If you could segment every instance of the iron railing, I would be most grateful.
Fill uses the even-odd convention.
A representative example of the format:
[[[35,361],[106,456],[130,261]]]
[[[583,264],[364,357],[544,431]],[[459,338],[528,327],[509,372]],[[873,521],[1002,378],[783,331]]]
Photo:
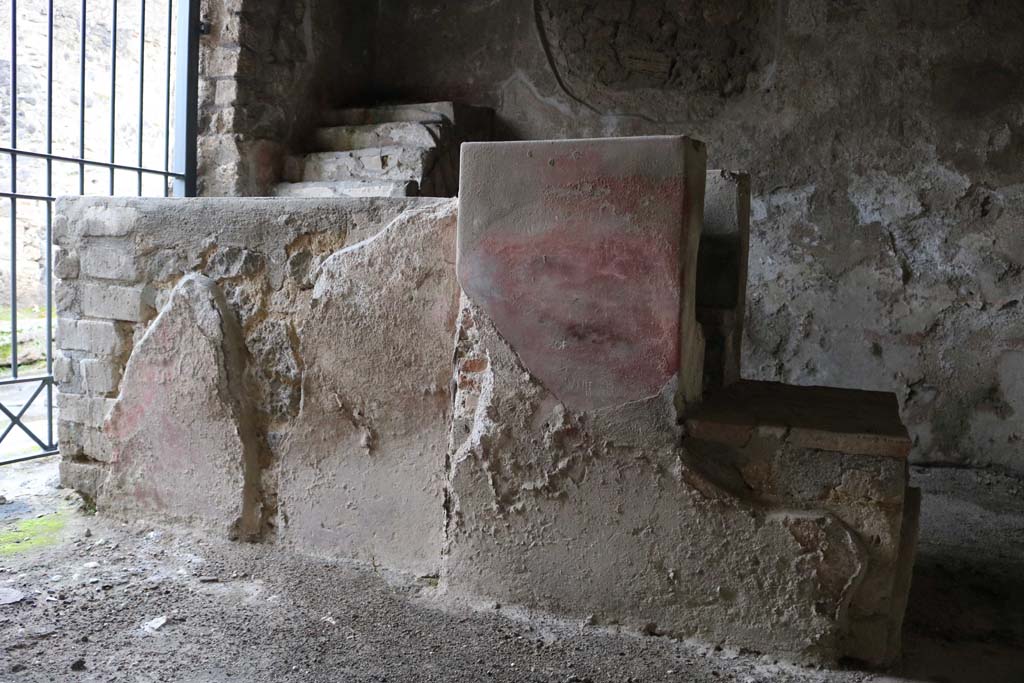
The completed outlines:
[[[53,321],[54,317],[52,227],[54,192],[54,163],[78,165],[78,194],[86,194],[86,169],[105,169],[109,171],[108,195],[115,194],[115,172],[137,173],[135,195],[144,196],[143,177],[162,178],[162,196],[194,196],[196,187],[197,74],[199,27],[199,0],[166,0],[166,24],[158,27],[164,30],[163,108],[160,116],[163,129],[162,165],[144,164],[144,138],[147,121],[145,103],[147,77],[146,63],[147,37],[153,35],[154,26],[147,26],[146,0],[107,0],[110,9],[109,110],[109,151],[102,160],[87,144],[91,132],[87,124],[88,38],[103,27],[97,22],[90,23],[90,0],[81,0],[79,32],[78,117],[78,156],[54,153],[54,90],[55,0],[46,0],[46,116],[44,149],[19,148],[18,108],[19,104],[18,62],[19,26],[18,0],[10,0],[10,146],[0,146],[0,159],[9,158],[9,188],[0,188],[0,198],[9,200],[10,278],[10,377],[0,379],[0,393],[28,384],[18,407],[3,404],[10,397],[0,394],[0,411],[9,423],[0,435],[0,464],[8,464],[58,453],[54,434]],[[19,377],[18,300],[18,203],[45,203],[44,283],[45,297],[44,372]],[[126,75],[118,72],[118,4],[138,10],[138,84],[136,157],[130,161],[118,160],[117,147],[118,78]],[[45,189],[18,188],[18,159],[45,162]],[[4,441],[17,427],[39,449],[36,453],[5,456]],[[28,408],[42,395],[46,402],[45,434],[41,434],[24,420]],[[59,123],[63,126],[74,125],[65,120]],[[77,1],[66,0],[65,6]]]

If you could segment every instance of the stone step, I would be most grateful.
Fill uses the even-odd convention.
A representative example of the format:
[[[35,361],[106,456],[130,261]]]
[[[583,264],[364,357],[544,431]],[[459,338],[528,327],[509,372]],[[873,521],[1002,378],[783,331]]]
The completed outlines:
[[[317,128],[314,133],[314,145],[318,151],[350,151],[364,148],[394,146],[421,147],[432,147],[438,145],[448,125],[435,122],[422,123],[418,122],[390,122],[368,125],[346,125]]]
[[[349,108],[328,110],[324,113],[323,122],[327,126],[350,125],[363,125],[396,122],[444,122],[455,123],[457,104],[450,102],[434,102],[432,103],[421,103]]]
[[[487,140],[491,138],[492,132],[493,111],[489,108],[466,105],[448,101],[426,103],[398,104],[328,110],[323,114],[322,121],[323,126],[344,126],[367,125],[400,122],[433,123],[447,123],[453,127],[456,137],[460,140]]]
[[[356,180],[415,181],[420,184],[433,165],[436,155],[435,148],[386,146],[359,149],[343,152],[320,152],[289,158],[285,165],[285,180],[293,182],[306,181],[335,181]]]
[[[414,181],[376,181],[351,180],[347,181],[325,181],[282,183],[275,185],[273,189],[273,196],[282,197],[408,197],[418,196],[418,184]]]

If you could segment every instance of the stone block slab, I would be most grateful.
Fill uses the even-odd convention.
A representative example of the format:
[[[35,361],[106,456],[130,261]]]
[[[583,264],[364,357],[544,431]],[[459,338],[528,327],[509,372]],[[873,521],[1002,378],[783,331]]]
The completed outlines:
[[[444,124],[429,122],[389,122],[385,123],[365,125],[335,126],[319,128],[314,131],[313,144],[319,151],[349,151],[363,148],[401,146],[426,148],[439,144],[444,133]]]
[[[320,181],[285,183],[279,183],[274,186],[273,191],[274,196],[283,197],[409,197],[418,195],[418,183],[414,181],[362,181]]]
[[[69,459],[66,453],[64,458],[59,464],[59,479],[62,487],[74,490],[90,499],[94,500],[98,494],[100,486],[106,475],[106,470],[103,464],[95,462],[84,462]]]
[[[80,319],[61,317],[57,321],[56,339],[57,345],[61,350],[83,351],[99,355],[117,356],[124,352],[128,336],[128,330],[123,326],[111,320]]]
[[[81,287],[81,311],[84,316],[122,321],[140,322],[145,320],[151,316],[153,294],[147,288],[95,283],[83,283]]]
[[[899,408],[896,396],[890,393],[822,387],[784,385],[779,383],[743,380],[714,394],[686,418],[687,433],[697,438],[739,446],[747,444],[757,428],[773,428],[788,430],[787,441],[796,447],[833,451],[847,454],[878,455],[906,459],[911,447],[911,440],[899,417]]]
[[[101,427],[114,402],[114,399],[87,395],[58,393],[57,398],[57,405],[61,420],[99,428]]]
[[[589,410],[609,407],[659,394],[668,383],[677,381],[681,398],[697,400],[700,394],[703,345],[694,315],[697,252],[704,198],[705,151],[701,143],[683,136],[463,144],[462,150],[457,263],[458,278],[466,294],[486,312],[532,374],[568,407]]]
[[[134,244],[128,241],[102,246],[90,245],[79,250],[80,271],[82,275],[101,279],[137,282],[140,275]]]
[[[289,159],[286,163],[285,175],[288,181],[331,181],[356,179],[378,181],[422,181],[430,170],[436,153],[432,148],[412,148],[391,146],[360,149],[346,152],[319,152]]]
[[[82,380],[82,386],[87,393],[100,396],[109,394],[117,390],[123,368],[122,362],[118,358],[106,357],[99,358],[88,358],[80,360],[78,365]]]
[[[101,489],[97,505],[118,515],[158,515],[163,519],[187,521],[231,535],[250,535],[259,531],[260,509],[252,481],[258,476],[259,444],[244,386],[244,346],[240,329],[217,284],[201,275],[188,275],[173,289],[168,302],[135,347],[125,370],[121,390],[104,429],[114,446],[110,474]]]
[[[402,213],[375,236],[332,253],[323,263],[313,287],[310,308],[296,311],[293,318],[304,368],[301,412],[291,423],[280,447],[278,498],[283,522],[279,538],[304,552],[367,562],[422,575],[439,573],[444,536],[444,478],[450,410],[451,351],[459,289],[454,274],[455,204],[451,202]]]

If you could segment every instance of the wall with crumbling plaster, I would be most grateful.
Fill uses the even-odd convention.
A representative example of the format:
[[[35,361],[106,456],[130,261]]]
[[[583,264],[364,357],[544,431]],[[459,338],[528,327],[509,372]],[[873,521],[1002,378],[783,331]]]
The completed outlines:
[[[628,0],[472,0],[458,4],[418,0],[384,0],[380,4],[372,80],[375,97],[387,100],[457,100],[496,108],[498,138],[528,139],[663,133],[687,133],[707,143],[709,167],[749,170],[753,189],[750,276],[743,357],[746,377],[895,391],[915,443],[914,461],[992,464],[1024,470],[1024,169],[1020,162],[1024,148],[1024,5],[1011,0],[918,2],[873,0],[707,0],[635,2]]]
[[[443,490],[448,439],[452,346],[459,291],[452,265],[456,224],[455,201],[435,199],[152,199],[75,197],[58,200],[55,224],[56,258],[58,426],[62,481],[113,514],[188,523],[237,538],[274,539],[306,552],[373,563],[420,574],[438,574],[444,524]]]

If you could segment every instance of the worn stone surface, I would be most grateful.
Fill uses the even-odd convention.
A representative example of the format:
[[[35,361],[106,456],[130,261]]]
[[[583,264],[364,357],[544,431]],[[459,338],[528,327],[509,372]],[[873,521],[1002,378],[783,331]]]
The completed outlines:
[[[258,468],[260,437],[254,430],[253,411],[244,383],[244,349],[240,327],[216,283],[202,276],[190,275],[183,279],[170,294],[169,301],[136,346],[128,363],[118,397],[103,430],[114,446],[109,474],[97,500],[101,507],[112,506],[122,514],[129,511],[194,522],[233,535],[254,535],[260,531],[259,493],[251,487]]]
[[[682,137],[467,144],[463,146],[457,267],[463,290],[487,313],[533,375],[567,406],[578,410],[607,407],[657,395],[670,382],[677,381],[681,400],[699,399],[703,346],[694,316],[697,251],[703,205],[704,151],[701,143]]]
[[[723,481],[731,481],[731,491],[765,504],[801,509],[826,509],[854,532],[868,559],[848,609],[848,630],[841,639],[844,653],[877,664],[893,661],[899,654],[899,632],[910,584],[904,582],[907,563],[912,563],[915,545],[918,498],[908,491],[906,458],[911,442],[898,417],[898,405],[894,394],[744,381],[713,394],[687,418],[684,447]]]
[[[418,183],[414,181],[380,181],[374,182],[358,180],[346,181],[318,181],[287,183],[279,183],[273,187],[273,195],[283,197],[398,197],[416,196],[418,192]]]
[[[697,267],[696,314],[705,338],[704,392],[736,382],[741,376],[741,356],[746,297],[749,241],[750,179],[748,174],[717,170],[708,171],[705,195],[704,216]]]
[[[438,574],[445,522],[443,487],[450,412],[451,352],[459,288],[454,275],[455,204],[446,203],[400,214],[373,237],[330,254],[319,269],[307,307],[296,313],[294,321],[299,353],[304,366],[301,410],[289,426],[280,451],[281,536],[290,544],[323,555],[356,559],[423,575]]]
[[[352,179],[372,181],[424,181],[434,164],[436,154],[433,148],[388,146],[358,149],[344,152],[318,152],[288,159],[284,173],[286,179],[292,181],[317,182]]]
[[[794,442],[787,431],[760,426],[743,445],[688,436],[682,445],[701,466],[709,468],[737,496],[771,507],[824,510],[836,516],[850,529],[865,554],[864,567],[854,589],[845,618],[847,627],[840,641],[844,654],[874,664],[885,664],[899,656],[899,635],[909,586],[901,580],[913,560],[919,500],[907,490],[906,462],[884,455],[869,456],[831,451],[818,451]]]
[[[594,412],[570,410],[529,373],[483,311],[464,298],[456,355],[457,391],[452,431],[449,483],[450,516],[443,583],[452,591],[582,618],[756,651],[768,651],[802,661],[829,661],[843,654],[848,628],[847,613],[870,558],[850,527],[824,508],[769,505],[733,493],[730,481],[705,470],[680,442],[671,392]]]
[[[321,150],[345,151],[369,147],[384,147],[395,146],[419,148],[432,147],[438,144],[443,133],[443,124],[430,122],[386,122],[376,124],[320,127],[316,129],[313,136],[314,144]]]
[[[139,278],[130,286],[87,273],[76,274],[75,288],[119,288],[145,292],[154,312],[138,322],[83,316],[77,305],[58,306],[56,377],[61,410],[58,434],[70,485],[83,480],[104,511],[116,516],[158,513],[227,529],[241,516],[237,533],[294,541],[293,547],[330,556],[379,561],[421,573],[436,573],[443,516],[442,488],[452,337],[455,293],[452,201],[422,199],[147,199],[67,198],[57,202],[53,234],[66,253],[83,253],[98,245],[133,255]],[[363,476],[368,503],[341,519],[354,534],[350,546],[322,542],[316,497],[348,502],[360,497],[352,482]],[[349,408],[374,420],[374,435],[363,444],[363,431],[338,418]],[[382,337],[394,346],[394,364],[378,363]],[[418,330],[420,344],[401,356],[411,330]],[[200,481],[178,496],[180,475]],[[120,406],[104,428],[102,420],[115,396]],[[384,337],[365,334],[371,322]],[[402,541],[390,544],[384,528]],[[398,521],[413,530],[402,537]]]

